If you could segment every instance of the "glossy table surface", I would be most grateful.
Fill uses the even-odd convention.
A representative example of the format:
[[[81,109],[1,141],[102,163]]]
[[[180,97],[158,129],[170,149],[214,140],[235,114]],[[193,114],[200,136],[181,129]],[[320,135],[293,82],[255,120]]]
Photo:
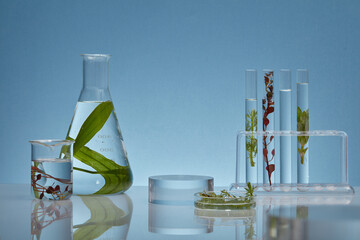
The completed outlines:
[[[73,196],[71,200],[61,201],[38,201],[31,198],[29,185],[0,184],[0,240],[15,239],[230,239],[263,239],[269,238],[280,239],[281,231],[269,230],[269,226],[277,226],[289,228],[283,239],[289,239],[290,233],[304,229],[302,223],[310,222],[313,218],[319,222],[340,219],[352,223],[360,224],[360,214],[348,218],[348,212],[360,211],[360,188],[356,186],[354,195],[298,195],[290,196],[274,195],[258,196],[256,200],[256,208],[234,212],[222,211],[195,211],[193,204],[175,205],[148,204],[148,188],[144,186],[134,186],[125,194],[98,196]],[[336,211],[334,216],[330,215],[321,220],[322,212],[328,212],[329,206]],[[268,224],[269,216],[281,218],[280,226],[275,220],[273,225]],[[304,228],[309,232],[307,238],[312,239],[313,234],[310,225]],[[284,224],[283,219],[294,220],[298,219],[301,224],[294,222]],[[350,229],[348,239],[359,236]],[[300,240],[303,235],[296,234]],[[322,235],[321,230],[315,233]]]

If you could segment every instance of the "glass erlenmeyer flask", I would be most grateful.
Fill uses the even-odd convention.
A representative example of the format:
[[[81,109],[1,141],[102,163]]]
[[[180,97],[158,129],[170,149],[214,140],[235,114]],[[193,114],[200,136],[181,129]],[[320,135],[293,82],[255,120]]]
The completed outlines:
[[[98,54],[83,54],[83,86],[66,139],[75,141],[73,148],[73,181],[75,194],[108,194],[125,192],[132,184],[132,173],[129,164],[123,139],[109,91],[108,82],[108,68],[110,55]]]

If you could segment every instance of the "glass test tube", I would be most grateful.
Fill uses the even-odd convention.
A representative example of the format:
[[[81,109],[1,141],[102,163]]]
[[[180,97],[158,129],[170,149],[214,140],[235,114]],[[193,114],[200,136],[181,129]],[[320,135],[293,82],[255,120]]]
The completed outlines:
[[[308,93],[308,86],[309,82],[308,77],[308,73],[307,69],[298,69],[297,72],[297,131],[309,131],[309,116]],[[309,143],[308,145],[309,136],[298,136],[297,151],[298,151],[297,156],[297,184],[309,184],[309,149],[308,151]]]
[[[275,130],[274,94],[274,70],[263,70],[264,82],[263,88],[264,93],[262,101],[263,117],[262,115],[263,122],[262,120],[263,126],[263,131],[271,131]],[[275,141],[274,136],[268,135],[263,135],[261,141],[262,141],[263,151],[262,150],[264,163],[263,176],[263,184],[271,186],[274,182],[276,169],[275,166]]]
[[[246,131],[257,131],[257,120],[258,116],[257,111],[257,71],[253,69],[247,69],[245,72],[245,125]],[[257,184],[257,167],[258,139],[256,135],[251,135],[246,137],[246,182],[249,182],[253,184]]]
[[[291,76],[291,71],[288,69],[282,69],[279,74],[280,88],[280,130],[284,130],[289,131],[291,130],[291,101],[292,97]],[[281,136],[280,139],[280,184],[290,184],[291,182],[291,136]]]

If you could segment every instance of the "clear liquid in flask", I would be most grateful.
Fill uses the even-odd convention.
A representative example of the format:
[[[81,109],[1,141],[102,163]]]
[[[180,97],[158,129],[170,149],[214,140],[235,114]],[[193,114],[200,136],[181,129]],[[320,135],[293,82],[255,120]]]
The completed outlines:
[[[126,151],[121,132],[116,115],[113,109],[113,105],[111,101],[78,101],[75,111],[69,130],[67,138],[75,140],[73,158],[74,193],[79,194],[108,194],[125,192],[132,184],[132,173],[129,165]],[[99,110],[100,105],[108,104],[112,108],[111,112],[103,126],[98,130],[84,146],[76,148],[77,141],[82,128],[87,127],[85,123],[91,114]],[[85,133],[91,135],[91,131],[87,131],[90,133]]]

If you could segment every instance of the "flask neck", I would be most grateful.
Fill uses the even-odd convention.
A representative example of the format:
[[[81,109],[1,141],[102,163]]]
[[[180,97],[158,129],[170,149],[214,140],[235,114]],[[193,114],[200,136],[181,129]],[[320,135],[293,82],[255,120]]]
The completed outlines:
[[[80,96],[79,101],[106,101],[111,100],[109,89],[109,65],[110,55],[96,54],[83,54],[83,87]]]

